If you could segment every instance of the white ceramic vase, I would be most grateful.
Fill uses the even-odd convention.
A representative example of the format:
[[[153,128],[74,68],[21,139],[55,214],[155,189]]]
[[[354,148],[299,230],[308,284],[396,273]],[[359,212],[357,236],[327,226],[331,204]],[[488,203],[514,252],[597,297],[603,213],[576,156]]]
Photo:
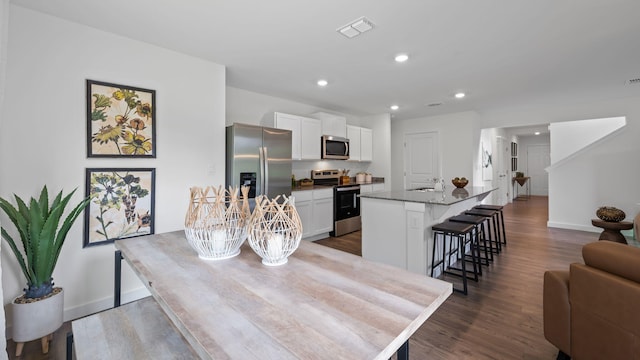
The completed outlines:
[[[20,304],[12,303],[13,317],[13,340],[17,343],[22,343],[33,340],[42,338],[54,332],[63,325],[63,318],[64,291],[60,292],[48,298],[30,303]]]

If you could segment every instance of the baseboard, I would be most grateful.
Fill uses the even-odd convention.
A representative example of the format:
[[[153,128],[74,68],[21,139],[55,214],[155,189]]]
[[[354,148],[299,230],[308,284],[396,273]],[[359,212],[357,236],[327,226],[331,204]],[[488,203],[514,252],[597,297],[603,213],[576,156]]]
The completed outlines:
[[[102,311],[112,308],[114,304],[114,298],[110,296],[90,303],[84,304],[69,308],[65,308],[63,317],[65,321],[73,320]],[[121,303],[125,304],[151,295],[145,287],[142,287],[137,289],[121,293]]]
[[[547,227],[556,228],[566,229],[570,230],[574,230],[590,232],[598,233],[602,231],[602,230],[594,227],[590,225],[586,225],[574,224],[555,222],[549,221],[547,223]]]
[[[302,239],[302,240],[306,241],[310,241],[312,242],[317,240],[324,239],[330,237],[330,234],[328,233],[322,233],[320,234],[319,234],[307,237]]]

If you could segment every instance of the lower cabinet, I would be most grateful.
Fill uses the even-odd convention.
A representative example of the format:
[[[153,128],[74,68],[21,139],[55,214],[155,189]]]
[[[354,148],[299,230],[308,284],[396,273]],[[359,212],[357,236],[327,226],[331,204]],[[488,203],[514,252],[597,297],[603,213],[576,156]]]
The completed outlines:
[[[362,184],[360,185],[361,189],[361,193],[369,193],[373,192],[384,191],[385,189],[384,183],[375,183],[371,184]]]
[[[302,237],[306,238],[333,231],[333,188],[303,191],[293,191],[292,194],[295,198],[295,205],[303,226],[303,233]]]

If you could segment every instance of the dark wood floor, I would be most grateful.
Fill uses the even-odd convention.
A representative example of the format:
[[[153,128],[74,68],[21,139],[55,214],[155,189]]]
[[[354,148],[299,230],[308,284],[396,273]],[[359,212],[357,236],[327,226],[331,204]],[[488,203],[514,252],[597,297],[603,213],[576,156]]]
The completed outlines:
[[[453,294],[414,335],[410,341],[411,359],[555,359],[557,350],[544,339],[542,327],[542,292],[543,272],[548,269],[567,269],[570,262],[581,262],[581,248],[584,244],[597,240],[598,234],[594,233],[547,228],[547,197],[533,197],[528,201],[517,201],[504,207],[508,245],[489,268],[485,268],[483,275],[478,283],[470,282],[469,295]],[[70,326],[66,322],[62,329],[55,333],[49,356],[40,354],[39,341],[26,343],[22,359],[64,359],[65,335]],[[352,253],[361,255],[360,233],[356,232],[342,237],[319,240],[318,243]],[[9,358],[14,359],[15,343],[8,341]]]

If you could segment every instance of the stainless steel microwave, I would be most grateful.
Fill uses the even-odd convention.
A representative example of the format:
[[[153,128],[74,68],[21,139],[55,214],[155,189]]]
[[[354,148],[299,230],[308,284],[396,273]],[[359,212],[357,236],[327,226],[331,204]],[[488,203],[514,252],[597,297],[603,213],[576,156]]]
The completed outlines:
[[[321,139],[321,143],[322,159],[328,159],[349,160],[349,139],[335,136],[327,135],[323,135]]]

